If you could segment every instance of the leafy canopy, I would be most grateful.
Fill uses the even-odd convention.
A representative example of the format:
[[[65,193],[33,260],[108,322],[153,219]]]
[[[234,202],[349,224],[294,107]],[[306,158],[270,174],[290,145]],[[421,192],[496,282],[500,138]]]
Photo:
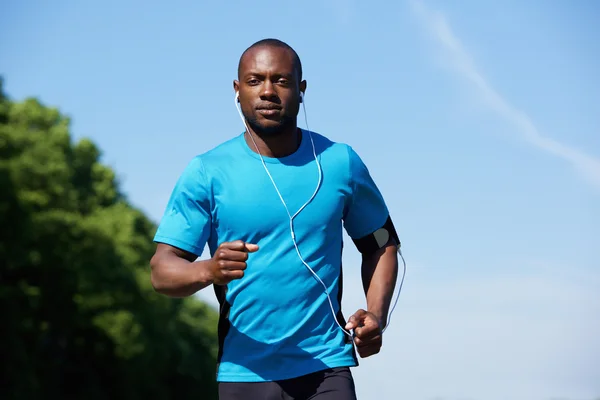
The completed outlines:
[[[117,399],[216,399],[216,312],[195,298],[173,299],[155,293],[150,283],[148,263],[155,249],[151,239],[156,227],[143,213],[131,206],[120,191],[114,170],[100,162],[101,152],[88,138],[72,144],[69,118],[32,97],[18,103],[7,98],[0,80],[0,279],[0,308],[2,312],[0,381],[4,399],[37,399],[72,398],[92,400]]]

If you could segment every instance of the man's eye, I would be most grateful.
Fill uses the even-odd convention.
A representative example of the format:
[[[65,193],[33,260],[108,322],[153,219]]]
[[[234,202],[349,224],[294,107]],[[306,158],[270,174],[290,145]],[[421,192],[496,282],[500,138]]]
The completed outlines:
[[[281,84],[286,85],[290,82],[286,79],[279,79],[279,81],[277,81]]]
[[[253,85],[255,85],[259,83],[259,80],[257,79],[250,79],[248,82],[248,84]]]

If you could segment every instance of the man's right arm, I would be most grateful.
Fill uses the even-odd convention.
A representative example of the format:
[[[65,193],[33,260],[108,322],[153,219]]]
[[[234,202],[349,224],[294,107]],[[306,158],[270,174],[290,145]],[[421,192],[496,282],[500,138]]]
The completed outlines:
[[[156,291],[172,297],[187,297],[212,284],[224,285],[234,279],[239,279],[243,277],[248,254],[258,250],[258,245],[245,243],[241,240],[221,243],[209,260],[196,261],[210,237],[211,231],[211,201],[212,195],[201,158],[196,156],[187,166],[175,185],[154,238],[157,248],[150,262],[151,268],[151,282]]]
[[[184,297],[189,296],[204,288],[212,283],[208,273],[210,261],[196,261],[210,236],[211,224],[211,191],[201,158],[197,156],[190,161],[176,182],[153,240],[157,243],[156,251],[150,261],[151,271],[151,282],[157,292],[174,297]]]
[[[225,285],[235,279],[243,278],[250,252],[256,252],[259,247],[255,244],[246,243],[240,240],[230,242],[223,242],[217,249],[213,257],[207,260],[195,261],[197,256],[191,253],[163,243],[159,243],[156,251],[150,262],[151,268],[151,279],[153,287],[158,292],[173,297],[187,297],[212,284]]]

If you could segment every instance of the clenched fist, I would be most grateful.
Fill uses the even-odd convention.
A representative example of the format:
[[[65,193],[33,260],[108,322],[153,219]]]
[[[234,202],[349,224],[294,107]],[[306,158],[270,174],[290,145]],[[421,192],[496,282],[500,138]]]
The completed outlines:
[[[249,253],[256,252],[259,247],[255,244],[246,243],[240,240],[230,242],[225,242],[220,245],[215,252],[209,265],[209,271],[212,283],[218,285],[225,285],[235,279],[241,279],[244,275],[244,271],[247,267],[246,263]]]
[[[354,339],[359,355],[363,358],[379,353],[382,345],[382,339],[381,324],[373,313],[360,309],[350,317],[346,327],[347,330],[354,329],[355,338]]]

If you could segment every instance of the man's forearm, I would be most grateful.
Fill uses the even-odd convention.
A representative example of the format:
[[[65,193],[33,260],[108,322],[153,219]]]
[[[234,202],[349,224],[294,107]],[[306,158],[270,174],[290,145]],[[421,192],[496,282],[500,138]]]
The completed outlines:
[[[212,283],[209,277],[208,270],[206,263],[211,261],[209,260],[197,261],[191,262],[182,258],[170,255],[154,256],[151,262],[151,278],[152,284],[157,292],[173,297],[186,297],[191,295],[208,286]]]
[[[385,247],[370,255],[364,255],[362,262],[362,279],[367,301],[367,310],[375,315],[380,322],[381,330],[385,327],[392,298],[398,274],[398,258],[395,245],[391,243]]]

